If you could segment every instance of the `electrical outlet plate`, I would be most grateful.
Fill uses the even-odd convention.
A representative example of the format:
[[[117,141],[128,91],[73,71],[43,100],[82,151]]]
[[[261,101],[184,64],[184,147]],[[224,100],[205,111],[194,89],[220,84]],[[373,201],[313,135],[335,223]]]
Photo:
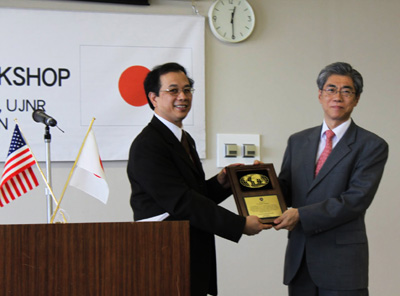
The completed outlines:
[[[231,164],[238,163],[249,164],[253,164],[254,160],[261,160],[260,151],[260,134],[217,134],[217,167],[222,168]],[[225,157],[226,152],[225,147],[226,144],[236,144],[238,148],[238,153],[237,157]],[[255,150],[254,157],[244,157],[244,144],[251,144],[255,146]]]

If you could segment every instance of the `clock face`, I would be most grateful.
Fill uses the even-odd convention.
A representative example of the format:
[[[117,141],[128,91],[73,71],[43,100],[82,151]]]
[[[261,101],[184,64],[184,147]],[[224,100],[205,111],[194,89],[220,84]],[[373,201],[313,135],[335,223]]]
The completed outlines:
[[[220,40],[228,42],[240,42],[248,38],[251,34],[255,25],[255,16],[252,8],[248,2],[244,0],[220,0],[213,3],[209,11],[209,22],[212,33]]]

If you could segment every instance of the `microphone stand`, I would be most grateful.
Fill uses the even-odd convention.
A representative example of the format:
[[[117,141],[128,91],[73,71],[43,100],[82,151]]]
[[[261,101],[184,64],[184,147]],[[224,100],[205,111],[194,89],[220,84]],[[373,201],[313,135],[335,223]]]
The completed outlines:
[[[47,181],[51,189],[52,178],[51,180],[51,156],[50,149],[51,137],[49,125],[45,125],[45,130],[44,139],[46,151],[46,175]],[[45,194],[47,198],[47,221],[50,225],[52,214],[53,216],[53,203],[49,189],[46,186],[45,190]]]
[[[51,185],[52,181],[51,174],[51,160],[50,145],[51,141],[50,126],[57,126],[57,121],[53,118],[45,113],[43,109],[37,109],[32,113],[32,117],[34,121],[45,124],[45,130],[44,139],[46,151],[46,175],[48,185],[45,189],[45,194],[47,198],[47,217],[48,223],[50,223],[53,215],[53,201],[51,197],[53,196],[51,190],[52,192]]]

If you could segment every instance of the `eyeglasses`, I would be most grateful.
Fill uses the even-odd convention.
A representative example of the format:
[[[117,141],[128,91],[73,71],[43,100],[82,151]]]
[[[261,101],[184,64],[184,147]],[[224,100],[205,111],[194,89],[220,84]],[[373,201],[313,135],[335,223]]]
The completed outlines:
[[[355,93],[355,92],[348,89],[340,90],[339,92],[338,88],[334,87],[330,87],[323,90],[324,91],[329,95],[327,96],[332,96],[337,94],[338,92],[340,93],[342,97],[348,98],[352,97]]]
[[[195,89],[190,87],[186,87],[181,89],[176,88],[161,90],[159,91],[162,92],[166,92],[170,94],[172,96],[178,96],[182,91],[185,96],[192,96],[193,92],[194,94]]]

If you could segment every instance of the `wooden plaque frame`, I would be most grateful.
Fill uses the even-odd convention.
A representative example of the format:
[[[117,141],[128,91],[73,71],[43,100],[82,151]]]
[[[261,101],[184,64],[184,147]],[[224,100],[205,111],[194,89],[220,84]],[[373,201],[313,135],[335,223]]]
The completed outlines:
[[[275,171],[273,164],[269,163],[270,164],[249,165],[226,167],[227,173],[238,210],[239,214],[245,217],[251,215],[256,215],[266,224],[273,224],[273,221],[283,213],[287,208]]]

